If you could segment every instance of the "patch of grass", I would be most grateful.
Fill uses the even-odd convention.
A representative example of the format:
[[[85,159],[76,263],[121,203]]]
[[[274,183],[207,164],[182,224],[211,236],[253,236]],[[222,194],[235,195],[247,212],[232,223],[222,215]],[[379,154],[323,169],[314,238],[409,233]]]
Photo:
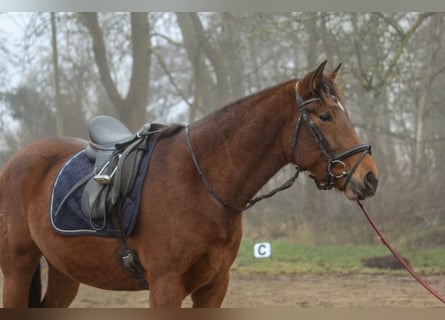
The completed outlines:
[[[272,241],[272,256],[268,258],[256,259],[253,255],[253,249],[254,241],[246,239],[242,241],[238,256],[232,267],[232,271],[244,276],[253,275],[263,275],[270,276],[289,275],[311,273],[319,274],[324,273],[339,274],[362,273],[370,274],[379,273],[405,274],[406,270],[400,270],[394,271],[390,270],[366,268],[362,266],[361,259],[370,257],[387,255],[391,253],[382,245],[368,246],[363,245],[357,246],[338,246],[334,245],[330,246],[305,245],[289,242],[291,241]],[[407,258],[416,271],[424,274],[439,273],[445,273],[445,248],[432,248],[434,249],[404,250],[399,250],[405,258]]]

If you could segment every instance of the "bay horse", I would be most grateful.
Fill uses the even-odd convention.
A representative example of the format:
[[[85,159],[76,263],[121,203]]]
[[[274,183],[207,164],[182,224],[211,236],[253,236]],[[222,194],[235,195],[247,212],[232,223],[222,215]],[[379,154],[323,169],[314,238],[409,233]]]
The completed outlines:
[[[149,303],[151,307],[180,307],[184,298],[190,294],[195,307],[221,307],[228,285],[230,267],[237,255],[242,235],[242,212],[247,203],[275,173],[288,163],[293,163],[302,171],[308,171],[321,189],[337,188],[351,200],[363,199],[374,195],[377,185],[377,169],[370,153],[370,147],[362,144],[351,123],[347,112],[341,104],[340,92],[336,82],[341,65],[331,72],[324,73],[325,62],[301,79],[291,80],[246,97],[208,115],[173,135],[159,140],[151,160],[150,167],[144,181],[138,220],[134,231],[128,240],[128,245],[137,251],[149,288]],[[113,238],[86,236],[64,237],[51,228],[49,220],[49,204],[51,190],[56,174],[65,161],[87,145],[87,141],[65,137],[37,140],[19,151],[5,164],[0,177],[0,263],[4,278],[3,307],[68,307],[77,294],[80,283],[111,290],[141,290],[139,282],[123,270],[116,258],[119,243]],[[48,263],[48,281],[45,295],[41,298],[40,263],[42,255]]]

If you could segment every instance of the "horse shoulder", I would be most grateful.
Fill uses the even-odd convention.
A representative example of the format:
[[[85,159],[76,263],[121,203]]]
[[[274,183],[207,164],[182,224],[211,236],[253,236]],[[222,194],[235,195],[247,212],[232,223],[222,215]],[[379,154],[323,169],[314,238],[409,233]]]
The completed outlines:
[[[141,213],[136,231],[140,240],[150,248],[145,247],[146,252],[140,252],[144,260],[155,261],[159,273],[165,272],[161,265],[171,269],[174,265],[178,272],[184,273],[193,279],[201,278],[202,283],[207,282],[219,273],[227,271],[235,258],[237,253],[241,236],[241,214],[235,214],[227,216],[227,211],[206,192],[191,160],[183,135],[180,133],[175,136],[160,140],[153,154],[142,192],[144,200],[141,204]]]

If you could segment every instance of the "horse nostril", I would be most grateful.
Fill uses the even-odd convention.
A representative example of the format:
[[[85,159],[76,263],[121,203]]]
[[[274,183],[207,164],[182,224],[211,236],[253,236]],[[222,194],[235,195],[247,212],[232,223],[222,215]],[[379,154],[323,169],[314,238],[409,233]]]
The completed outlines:
[[[376,188],[378,183],[378,179],[376,177],[372,172],[368,172],[365,176],[364,182],[366,187],[370,190],[375,191]]]

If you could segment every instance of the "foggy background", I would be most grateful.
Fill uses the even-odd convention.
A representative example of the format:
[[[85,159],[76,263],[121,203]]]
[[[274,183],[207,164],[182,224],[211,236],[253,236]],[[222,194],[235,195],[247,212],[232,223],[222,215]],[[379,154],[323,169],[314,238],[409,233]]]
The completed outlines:
[[[42,137],[61,135],[87,138],[87,124],[90,118],[98,114],[108,114],[119,118],[134,131],[145,122],[189,123],[239,98],[292,78],[301,77],[328,58],[328,70],[343,62],[343,67],[338,83],[345,95],[345,105],[363,142],[371,145],[380,173],[379,189],[375,197],[365,201],[365,205],[390,240],[405,246],[424,247],[445,245],[445,206],[442,201],[445,182],[445,85],[445,13],[199,13],[0,13],[0,166],[23,145]],[[356,244],[375,243],[376,239],[356,205],[336,191],[318,191],[311,179],[301,175],[294,187],[249,209],[244,216],[244,236],[255,239],[273,239],[282,238],[303,243],[328,244]],[[292,167],[287,167],[275,176],[266,187],[264,191],[280,184],[292,174]]]

